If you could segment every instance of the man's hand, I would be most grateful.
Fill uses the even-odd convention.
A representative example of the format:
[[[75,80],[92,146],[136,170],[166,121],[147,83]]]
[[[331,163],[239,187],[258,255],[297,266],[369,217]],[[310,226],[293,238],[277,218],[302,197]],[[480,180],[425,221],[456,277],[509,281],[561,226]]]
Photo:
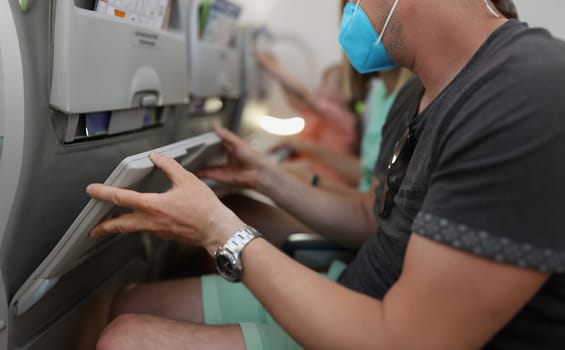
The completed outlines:
[[[269,161],[263,154],[253,148],[247,143],[236,135],[225,129],[217,128],[216,133],[221,138],[228,155],[228,160],[227,165],[202,170],[197,173],[199,177],[207,178],[229,184],[257,189],[261,178],[265,176],[265,172],[275,164]]]
[[[156,167],[165,173],[172,182],[171,190],[161,194],[153,193],[142,193],[100,184],[93,184],[87,187],[88,194],[95,199],[113,203],[117,206],[131,208],[133,212],[101,223],[94,228],[90,235],[97,237],[112,233],[127,233],[143,231],[153,233],[162,238],[188,242],[192,244],[205,247],[212,255],[233,233],[246,225],[237,216],[222,204],[211,189],[210,189],[192,174],[187,171],[173,159],[153,152],[150,157]]]

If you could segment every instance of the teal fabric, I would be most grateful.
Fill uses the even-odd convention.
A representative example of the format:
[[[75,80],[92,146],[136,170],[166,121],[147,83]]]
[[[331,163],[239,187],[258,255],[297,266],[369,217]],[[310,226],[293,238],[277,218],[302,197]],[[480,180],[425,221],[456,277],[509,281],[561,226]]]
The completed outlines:
[[[204,323],[210,325],[239,324],[245,340],[247,350],[297,350],[302,349],[273,319],[247,288],[241,283],[231,284],[216,274],[201,277],[202,296],[204,319]],[[334,261],[326,274],[327,278],[336,281],[345,269],[347,265],[339,261]]]
[[[380,151],[382,138],[382,129],[390,109],[396,97],[396,93],[387,96],[386,88],[383,82],[379,80],[374,86],[371,94],[368,108],[369,118],[367,128],[362,139],[360,158],[362,171],[363,175],[358,185],[358,190],[365,193],[371,189],[372,181],[374,174],[374,168]]]

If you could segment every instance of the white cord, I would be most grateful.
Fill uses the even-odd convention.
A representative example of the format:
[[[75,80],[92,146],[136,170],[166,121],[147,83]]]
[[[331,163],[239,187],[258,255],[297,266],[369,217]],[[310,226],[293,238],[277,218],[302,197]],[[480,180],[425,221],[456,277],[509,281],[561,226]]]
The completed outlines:
[[[500,18],[501,16],[495,11],[494,10],[491,6],[488,0],[483,0],[486,6],[490,13],[491,12],[496,18]]]
[[[396,0],[386,20],[381,33],[377,41],[376,41],[375,45],[379,45],[381,42],[383,38],[387,27],[395,11],[398,4],[399,0]]]

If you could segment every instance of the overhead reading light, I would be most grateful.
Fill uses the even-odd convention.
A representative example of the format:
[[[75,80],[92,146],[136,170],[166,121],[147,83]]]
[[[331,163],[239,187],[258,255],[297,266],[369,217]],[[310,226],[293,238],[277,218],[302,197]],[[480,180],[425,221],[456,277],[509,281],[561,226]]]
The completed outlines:
[[[263,130],[271,134],[279,136],[290,136],[298,134],[303,131],[305,126],[305,122],[303,118],[297,117],[285,119],[278,118],[271,116],[264,116],[259,119],[259,124]]]

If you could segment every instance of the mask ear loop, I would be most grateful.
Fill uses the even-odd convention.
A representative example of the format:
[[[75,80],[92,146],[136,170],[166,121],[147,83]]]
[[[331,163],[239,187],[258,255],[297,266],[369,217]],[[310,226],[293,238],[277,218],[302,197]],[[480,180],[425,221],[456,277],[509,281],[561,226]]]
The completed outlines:
[[[392,8],[386,20],[381,33],[379,36],[379,37],[375,43],[375,45],[379,45],[381,43],[384,36],[385,32],[392,17],[395,11],[398,4],[399,0],[396,0],[394,3]]]
[[[493,14],[496,18],[500,18],[501,16],[495,11],[494,10],[491,6],[488,0],[483,0],[484,3],[487,8],[491,14]]]

